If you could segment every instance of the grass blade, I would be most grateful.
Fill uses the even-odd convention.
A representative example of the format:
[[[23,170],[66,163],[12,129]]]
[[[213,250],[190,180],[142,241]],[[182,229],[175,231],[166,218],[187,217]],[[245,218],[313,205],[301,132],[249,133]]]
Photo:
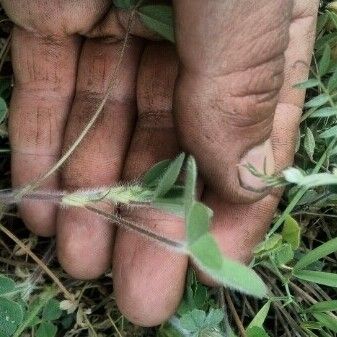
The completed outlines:
[[[303,269],[309,265],[328,255],[329,255],[337,251],[337,238],[335,238],[318,247],[308,253],[298,261],[294,267],[294,270],[298,270]]]
[[[316,271],[306,270],[297,270],[293,272],[294,276],[302,280],[328,286],[337,288],[337,274]]]

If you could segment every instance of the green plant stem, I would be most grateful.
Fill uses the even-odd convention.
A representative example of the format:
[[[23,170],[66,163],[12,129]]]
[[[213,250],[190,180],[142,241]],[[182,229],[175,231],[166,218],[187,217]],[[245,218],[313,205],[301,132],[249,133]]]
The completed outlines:
[[[54,297],[58,293],[56,292],[58,291],[53,288],[47,288],[39,297],[37,301],[39,302],[28,312],[28,314],[23,322],[18,329],[14,334],[12,337],[20,337],[24,331],[30,324],[34,319],[34,318],[38,316],[40,312],[50,299]]]
[[[107,101],[112,91],[116,86],[118,82],[117,80],[119,71],[121,67],[129,38],[132,25],[135,14],[135,10],[132,10],[129,17],[128,26],[122,45],[120,54],[111,79],[106,93],[101,102],[97,108],[94,114],[91,118],[88,123],[74,142],[61,158],[57,162],[54,166],[49,169],[43,176],[30,183],[24,187],[17,193],[16,198],[21,199],[23,195],[35,189],[46,179],[59,169],[69,157],[70,157],[77,147],[79,145],[100,116]]]
[[[289,216],[300,200],[304,195],[307,191],[308,187],[303,186],[299,190],[288,205],[282,214],[276,222],[268,233],[266,237],[269,238],[278,230],[285,220],[287,216]],[[330,152],[335,145],[337,141],[337,138],[334,138],[330,143],[323,155],[322,155],[320,159],[315,166],[315,167],[312,172],[312,174],[317,174],[328,157]]]

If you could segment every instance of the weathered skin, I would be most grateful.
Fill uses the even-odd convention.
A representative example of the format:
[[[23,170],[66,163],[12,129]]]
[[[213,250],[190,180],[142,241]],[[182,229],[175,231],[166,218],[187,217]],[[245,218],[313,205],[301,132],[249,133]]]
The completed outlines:
[[[318,0],[173,0],[176,17],[177,56],[173,47],[166,43],[151,43],[139,37],[153,38],[152,34],[137,21],[132,28],[133,38],[129,41],[118,86],[112,93],[101,117],[60,173],[45,181],[44,187],[51,189],[101,186],[137,178],[156,161],[176,155],[182,148],[195,156],[205,184],[202,199],[215,210],[213,231],[224,253],[242,261],[248,261],[253,247],[260,241],[269,225],[278,201],[278,193],[267,193],[262,183],[237,164],[249,162],[269,172],[286,167],[292,162],[304,93],[293,88],[293,84],[306,79],[312,51]],[[127,24],[127,14],[110,8],[111,0],[64,0],[56,1],[34,0],[1,0],[1,4],[16,25],[13,32],[12,54],[15,77],[15,87],[10,109],[10,138],[12,150],[12,179],[15,186],[23,185],[47,170],[79,134],[105,93],[115,64]],[[159,324],[174,312],[183,293],[187,259],[158,247],[130,233],[118,230],[116,236],[110,224],[82,210],[59,210],[38,202],[27,202],[19,208],[24,221],[33,232],[46,236],[57,234],[57,247],[59,260],[67,272],[79,279],[95,278],[108,269],[113,254],[114,288],[119,308],[132,322],[147,326]],[[137,211],[126,215],[173,237],[183,237],[182,223],[163,214]]]

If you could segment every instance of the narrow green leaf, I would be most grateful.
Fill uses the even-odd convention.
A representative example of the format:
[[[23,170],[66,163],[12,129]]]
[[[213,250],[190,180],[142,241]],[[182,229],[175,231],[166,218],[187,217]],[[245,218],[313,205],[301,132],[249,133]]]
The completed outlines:
[[[320,76],[323,76],[328,72],[331,61],[331,48],[329,44],[326,44],[323,54],[323,55],[319,62],[318,67],[319,72]]]
[[[330,78],[328,82],[328,86],[327,87],[330,92],[331,92],[337,89],[337,67],[333,74]]]
[[[141,20],[148,28],[161,36],[166,39],[174,43],[175,41],[174,35],[173,16],[173,11],[171,6],[163,5],[147,5],[139,8],[139,15]]]
[[[294,250],[295,250],[299,248],[301,231],[300,227],[298,223],[294,218],[289,215],[285,218],[285,220],[282,232],[282,237],[284,241],[290,243],[293,249]]]
[[[337,274],[316,271],[306,270],[294,270],[293,273],[294,276],[302,280],[328,286],[337,288]]]
[[[160,179],[159,181],[154,195],[155,199],[158,198],[165,196],[173,186],[175,183],[179,175],[184,161],[185,155],[186,154],[182,153],[176,159],[172,161],[163,175]]]
[[[1,298],[0,301],[0,331],[9,336],[10,336],[15,332],[17,328],[21,323],[23,319],[23,310],[21,306],[17,303],[13,301],[6,298]]]
[[[113,0],[113,4],[118,8],[126,10],[126,9],[130,9],[136,5],[137,4],[137,0]]]
[[[325,118],[335,116],[337,116],[337,109],[332,107],[324,107],[326,108],[319,109],[315,111],[309,115],[309,118]]]
[[[42,313],[42,317],[44,320],[51,321],[56,320],[61,317],[62,313],[62,311],[60,308],[60,304],[58,300],[51,298],[53,299],[50,299],[44,308]]]
[[[194,202],[190,209],[190,210],[187,216],[186,223],[187,241],[189,245],[196,241],[202,236],[207,233],[210,225],[212,216],[212,211],[208,207],[203,204],[199,202]]]
[[[207,233],[192,244],[193,245],[188,246],[189,255],[202,271],[206,272],[211,278],[225,286],[259,298],[265,297],[267,292],[267,288],[259,276],[251,269],[240,263],[227,258],[222,255],[213,237],[208,233]]]
[[[157,186],[158,182],[170,165],[172,161],[168,159],[169,160],[164,160],[160,162],[153,166],[150,170],[146,172],[142,179],[142,184],[148,187],[153,187]]]
[[[325,94],[322,94],[308,101],[305,105],[306,108],[317,107],[323,106],[325,104],[329,101],[329,95]]]
[[[327,139],[327,138],[336,137],[337,135],[337,125],[335,126],[334,126],[325,131],[320,134],[320,138]]]
[[[36,332],[36,337],[53,337],[56,335],[57,331],[57,327],[53,324],[50,322],[42,322]]]
[[[303,269],[308,266],[322,258],[327,256],[337,251],[337,238],[335,238],[321,245],[313,250],[309,252],[298,261],[294,267],[295,270],[298,270]]]
[[[266,331],[262,328],[260,327],[254,326],[248,329],[247,329],[246,333],[247,337],[269,337],[269,336]]]
[[[0,296],[14,291],[15,289],[16,284],[15,283],[13,280],[5,276],[0,275]],[[1,302],[1,298],[0,300]]]
[[[322,312],[337,311],[337,300],[331,300],[327,301],[319,302],[313,305],[309,308],[304,311],[307,312]]]
[[[306,89],[313,88],[319,86],[320,83],[319,80],[315,79],[310,79],[308,80],[297,84],[293,87],[300,89]]]
[[[314,313],[313,316],[325,327],[336,333],[337,333],[337,320],[334,318],[324,313]]]
[[[306,128],[306,130],[304,140],[304,147],[310,159],[313,160],[313,156],[315,151],[316,141],[315,143],[315,138],[310,128]]]
[[[266,319],[270,309],[271,303],[269,300],[259,311],[255,316],[248,326],[247,329],[254,327],[254,326],[262,328],[264,323]]]

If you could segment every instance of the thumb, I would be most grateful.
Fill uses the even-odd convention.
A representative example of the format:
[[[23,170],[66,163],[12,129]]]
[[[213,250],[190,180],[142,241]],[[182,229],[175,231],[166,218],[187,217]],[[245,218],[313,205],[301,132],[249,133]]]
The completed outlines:
[[[263,182],[248,171],[243,165],[252,164],[258,172],[269,174],[273,172],[273,153],[270,139],[275,111],[280,90],[283,84],[285,63],[284,54],[288,44],[290,23],[293,1],[287,0],[263,0],[259,1],[235,0],[216,1],[192,0],[174,0],[176,20],[176,36],[178,52],[181,61],[180,72],[175,91],[175,120],[182,147],[196,157],[201,173],[207,184],[227,200],[234,202],[250,202],[261,198],[264,190]]]

